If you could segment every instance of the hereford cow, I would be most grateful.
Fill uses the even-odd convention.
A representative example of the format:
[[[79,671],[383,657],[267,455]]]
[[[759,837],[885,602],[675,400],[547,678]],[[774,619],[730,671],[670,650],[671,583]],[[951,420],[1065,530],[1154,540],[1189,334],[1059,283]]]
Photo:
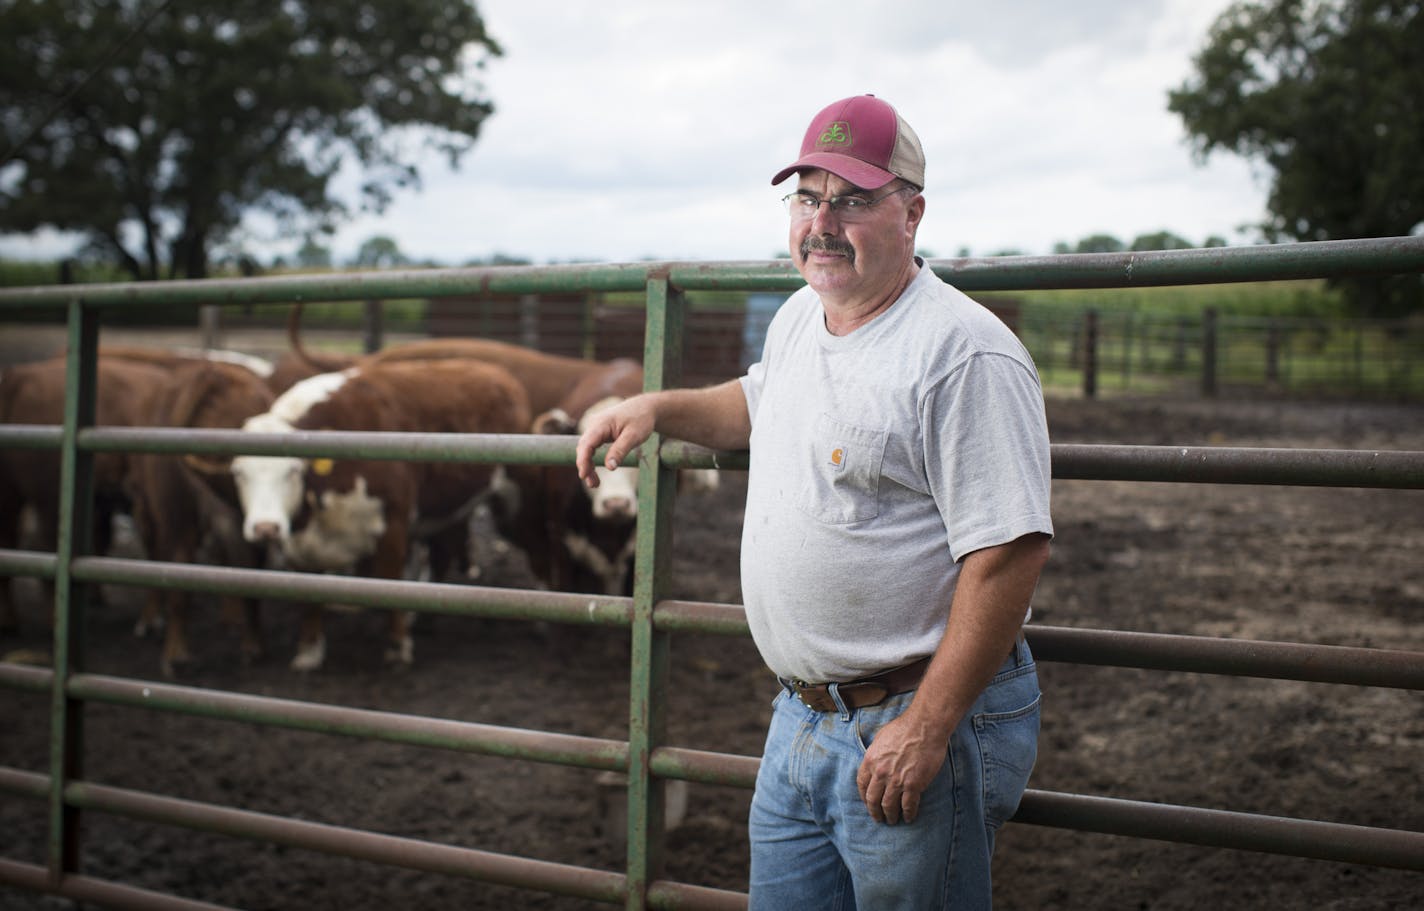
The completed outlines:
[[[429,542],[431,570],[438,575],[466,552],[467,517],[498,477],[496,467],[479,464],[318,458],[238,456],[230,466],[243,509],[243,534],[250,542],[279,542],[292,568],[310,571],[360,574],[392,579],[403,578],[412,537]],[[416,362],[371,363],[302,380],[276,399],[269,411],[248,420],[243,429],[257,433],[322,430],[460,433],[520,433],[529,427],[528,401],[522,386],[507,371],[492,365],[447,359]],[[326,655],[321,606],[315,604],[305,612],[294,670],[319,668]],[[414,656],[406,611],[392,611],[386,658],[408,665]]]
[[[625,467],[613,472],[599,465],[600,486],[590,489],[581,484],[573,467],[558,466],[544,469],[543,507],[548,522],[549,584],[553,590],[631,596],[633,580],[632,569],[636,535],[638,469]],[[591,416],[641,390],[643,372],[631,364],[584,377],[556,407],[537,416],[531,429],[537,434],[580,434]]]
[[[101,358],[108,360],[122,360],[144,363],[170,371],[197,363],[222,363],[241,368],[265,382],[273,375],[275,368],[271,362],[263,358],[231,350],[192,348],[159,348],[133,345],[104,343],[99,345],[98,353]]]
[[[41,546],[52,551],[56,545],[60,494],[60,464],[53,450],[0,450],[0,548],[18,547],[22,516],[28,510],[34,516]],[[7,368],[0,377],[0,424],[55,425],[63,423],[66,375],[65,360],[53,358]],[[135,426],[144,423],[143,407],[152,391],[160,387],[168,376],[167,370],[148,364],[102,358],[97,361],[95,424],[105,426]],[[93,552],[104,554],[110,547],[113,515],[129,510],[128,476],[131,457],[122,453],[99,453],[94,456]],[[18,622],[8,585],[0,585],[0,628],[15,626]],[[45,585],[52,604],[52,584]]]
[[[543,502],[549,521],[548,537],[550,586],[557,590],[628,596],[632,594],[634,553],[636,545],[637,493],[639,474],[637,467],[624,467],[614,470],[595,464],[600,485],[591,489],[580,483],[572,466],[545,469]],[[536,417],[531,431],[540,434],[581,434],[593,416],[641,391],[642,370],[611,367],[607,370],[584,378],[558,407]],[[720,479],[715,470],[695,470],[679,472],[679,490],[714,490]]]
[[[280,395],[300,381],[320,373],[337,372],[355,366],[359,358],[354,356],[346,357],[331,355],[322,355],[319,363],[315,363],[314,359],[294,352],[288,352],[279,357],[273,366],[273,371],[266,381],[274,395]]]
[[[636,374],[636,391],[641,390],[641,367],[633,360],[598,361],[550,354],[519,345],[481,338],[435,338],[396,344],[354,360],[359,364],[422,360],[457,359],[495,364],[508,370],[525,388],[531,413],[538,414],[560,407],[577,394],[580,384],[606,382],[597,378],[606,373],[614,374],[620,384]],[[309,353],[303,346],[299,335],[300,307],[298,303],[289,314],[288,330],[291,353],[295,358],[325,372],[339,371],[353,365],[351,358],[337,355]]]
[[[257,567],[263,565],[264,551],[242,540],[240,506],[226,463],[220,463],[220,471],[194,469],[210,461],[159,454],[137,454],[131,457],[131,480],[135,524],[149,559],[182,563],[204,560],[228,566]],[[146,409],[148,422],[154,426],[208,429],[237,429],[250,417],[266,412],[274,400],[264,377],[240,362],[201,359],[180,364],[152,395]],[[137,631],[141,634],[161,616],[166,622],[160,665],[165,676],[173,676],[176,666],[191,660],[186,634],[187,591],[153,592]],[[242,623],[242,653],[245,660],[255,660],[262,653],[257,599],[223,598],[224,613]]]

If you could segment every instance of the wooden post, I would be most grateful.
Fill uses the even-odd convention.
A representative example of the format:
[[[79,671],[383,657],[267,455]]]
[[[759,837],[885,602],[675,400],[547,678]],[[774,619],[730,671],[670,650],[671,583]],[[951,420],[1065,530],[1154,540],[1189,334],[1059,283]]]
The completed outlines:
[[[1268,387],[1275,388],[1279,383],[1279,357],[1281,332],[1279,326],[1273,322],[1268,325],[1266,339],[1266,354],[1265,379]]]
[[[1213,398],[1217,396],[1217,314],[1215,308],[1208,308],[1203,312],[1202,343],[1202,393],[1204,397]]]
[[[221,332],[221,308],[217,305],[203,305],[199,312],[201,343],[201,347],[211,350],[222,347]]]
[[[383,302],[378,299],[364,301],[363,312],[363,350],[367,353],[372,353],[380,350],[383,345]]]
[[[1085,398],[1095,398],[1097,393],[1098,347],[1098,312],[1090,309],[1084,315],[1082,361],[1083,359],[1083,394]]]

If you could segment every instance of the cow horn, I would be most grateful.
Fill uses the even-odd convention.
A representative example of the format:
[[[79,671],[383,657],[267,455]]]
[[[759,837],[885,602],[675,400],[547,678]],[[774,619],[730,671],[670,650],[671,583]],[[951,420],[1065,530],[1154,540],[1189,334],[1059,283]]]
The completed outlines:
[[[217,458],[190,453],[184,455],[183,460],[188,467],[203,475],[224,475],[229,473],[231,469],[231,458]]]

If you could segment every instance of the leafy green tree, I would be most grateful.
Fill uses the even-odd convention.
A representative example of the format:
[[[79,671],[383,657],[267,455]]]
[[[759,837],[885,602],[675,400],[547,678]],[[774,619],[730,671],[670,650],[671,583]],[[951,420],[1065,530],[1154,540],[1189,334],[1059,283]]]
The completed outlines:
[[[1139,251],[1186,249],[1193,247],[1191,242],[1169,231],[1164,230],[1140,235],[1132,242],[1129,249],[1134,252]]]
[[[1126,248],[1122,241],[1112,235],[1104,234],[1096,234],[1080,239],[1076,246],[1076,253],[1112,253],[1124,251]]]
[[[1274,173],[1263,231],[1268,239],[1315,240],[1408,235],[1424,226],[1424,51],[1424,5],[1418,0],[1252,0],[1233,5],[1214,22],[1204,48],[1194,59],[1194,74],[1169,96],[1169,109],[1181,116],[1200,157],[1221,149],[1264,162]],[[1377,314],[1399,313],[1420,307],[1424,290],[1417,275],[1394,278],[1352,279],[1344,288],[1358,310]]]
[[[361,208],[380,212],[398,190],[419,184],[414,157],[421,147],[437,149],[454,167],[471,147],[492,107],[474,75],[490,56],[502,53],[472,3],[432,0],[371,3],[364,0],[185,0],[127,0],[0,0],[0,29],[6,49],[0,56],[0,232],[30,232],[46,226],[83,233],[90,244],[138,278],[208,275],[210,251],[237,229],[246,211],[272,214],[284,237],[331,229],[352,213],[333,193],[332,178],[345,163],[361,169]]]
[[[351,264],[366,268],[381,268],[407,265],[410,261],[402,252],[394,239],[384,235],[376,235],[363,242]]]
[[[314,237],[308,235],[304,240],[302,245],[295,254],[295,261],[299,267],[311,269],[329,269],[333,264],[331,249],[318,243]]]

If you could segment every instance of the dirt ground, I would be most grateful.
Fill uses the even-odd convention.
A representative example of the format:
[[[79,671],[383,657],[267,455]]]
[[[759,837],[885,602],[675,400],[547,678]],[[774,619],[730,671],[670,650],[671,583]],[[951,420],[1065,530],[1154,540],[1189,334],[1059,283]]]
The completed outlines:
[[[1035,623],[1424,651],[1424,492],[1060,481],[1054,484],[1055,548],[1035,601]],[[1424,702],[1413,692],[1041,663],[1044,730],[1031,788],[1424,831]],[[619,872],[624,860],[601,827],[595,772],[94,705],[88,708],[86,776],[99,782],[270,813]],[[627,643],[616,631],[537,628],[527,624],[427,616],[417,622],[415,667],[399,673],[381,669],[378,613],[334,615],[327,667],[305,677],[286,668],[295,641],[293,605],[272,603],[266,611],[268,658],[244,667],[236,633],[208,611],[195,618],[196,662],[179,683],[241,692],[624,740],[627,734]],[[1421,874],[1010,824],[1000,836],[995,868],[996,906],[1008,909],[1387,909],[1421,907]],[[588,902],[88,814],[82,866],[89,874],[233,907],[252,909],[574,909]],[[1054,442],[1124,443],[1424,450],[1424,406],[1055,399],[1049,411]],[[677,746],[758,755],[774,685],[748,640],[682,634],[674,639],[668,740]],[[720,493],[684,496],[679,503],[674,597],[738,603],[737,563],[744,480],[731,474]],[[692,784],[686,821],[669,836],[668,876],[697,885],[746,889],[746,790]],[[136,593],[110,590],[112,604],[93,613],[88,668],[99,673],[158,679],[158,644],[132,638]],[[0,765],[45,770],[47,699],[6,691],[0,717]],[[44,805],[0,795],[0,856],[43,863]],[[5,653],[45,652],[49,643],[32,582],[19,580],[25,627],[0,645]],[[0,911],[67,905],[0,885]],[[487,584],[520,584],[517,562],[507,556],[490,564]]]

